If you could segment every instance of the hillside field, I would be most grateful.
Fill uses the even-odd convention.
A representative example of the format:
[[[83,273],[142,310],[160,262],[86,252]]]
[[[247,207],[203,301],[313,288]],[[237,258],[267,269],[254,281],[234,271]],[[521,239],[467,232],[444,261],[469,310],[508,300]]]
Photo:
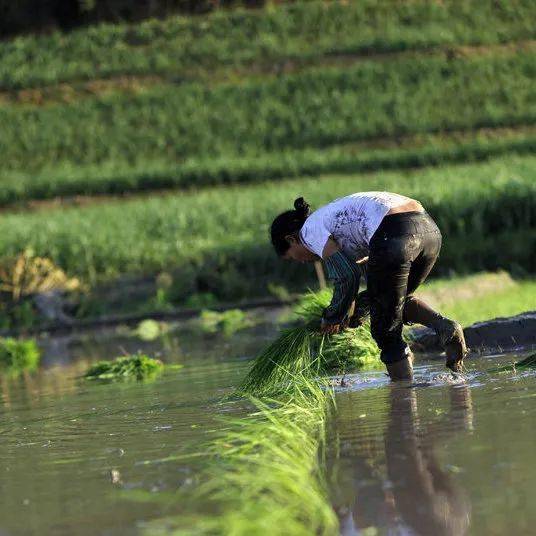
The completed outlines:
[[[224,10],[198,17],[177,16],[133,24],[103,24],[65,33],[18,37],[0,43],[0,157],[0,258],[11,258],[27,248],[50,259],[71,276],[81,277],[87,291],[79,316],[170,306],[203,305],[297,291],[315,283],[313,270],[281,263],[271,251],[267,231],[272,218],[301,194],[315,207],[336,197],[359,190],[393,190],[418,198],[436,219],[445,239],[435,276],[504,269],[518,277],[533,278],[536,267],[536,53],[536,3],[527,1],[449,0],[440,3],[384,1],[324,2],[315,1],[271,5],[261,10]],[[124,304],[106,302],[106,288],[120,289],[125,280],[150,282],[150,294],[133,299],[125,289]],[[154,301],[155,281],[164,272],[172,277],[164,298]]]

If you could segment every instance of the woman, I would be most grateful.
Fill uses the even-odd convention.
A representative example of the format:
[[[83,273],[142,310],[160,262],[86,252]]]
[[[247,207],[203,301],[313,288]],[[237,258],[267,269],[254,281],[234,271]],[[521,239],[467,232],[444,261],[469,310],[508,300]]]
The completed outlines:
[[[333,201],[310,214],[310,208],[303,198],[295,199],[294,209],[283,213],[276,217],[271,226],[271,241],[278,255],[286,259],[302,262],[324,261],[328,275],[334,284],[333,300],[323,314],[321,331],[331,334],[359,322],[359,315],[353,314],[354,305],[359,309],[365,309],[364,300],[369,299],[371,334],[381,350],[381,358],[393,380],[412,379],[412,355],[402,336],[402,323],[419,323],[435,329],[446,352],[446,366],[455,371],[459,371],[467,351],[461,325],[442,316],[413,295],[418,286],[425,280],[435,263],[441,247],[441,234],[437,226],[418,201],[401,195],[387,192],[359,192]],[[366,265],[367,291],[356,300],[360,277]]]

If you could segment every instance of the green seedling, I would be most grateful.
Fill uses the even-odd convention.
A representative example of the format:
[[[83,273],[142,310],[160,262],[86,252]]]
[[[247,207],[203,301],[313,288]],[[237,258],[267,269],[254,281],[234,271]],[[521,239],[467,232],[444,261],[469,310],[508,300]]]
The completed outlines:
[[[366,325],[346,330],[339,334],[326,336],[319,333],[320,320],[324,309],[329,303],[331,294],[329,290],[307,295],[295,311],[300,325],[283,330],[280,336],[258,356],[240,388],[240,392],[258,395],[271,393],[281,390],[293,389],[294,377],[312,378],[330,373],[345,373],[351,370],[360,370],[380,367],[379,350],[372,338]]]
[[[163,370],[163,364],[160,360],[152,358],[142,354],[136,354],[117,358],[114,360],[104,361],[100,361],[92,365],[84,375],[85,379],[110,380],[143,380],[153,378]]]
[[[251,326],[252,324],[251,320],[247,318],[246,313],[239,309],[231,309],[221,312],[206,310],[202,310],[200,318],[200,325],[203,332],[210,333],[216,333],[220,332],[228,337],[241,330]]]
[[[15,377],[19,376],[24,371],[34,371],[38,366],[40,359],[40,350],[34,340],[19,340],[12,338],[2,338],[0,341],[0,373]]]
[[[536,368],[536,353],[533,353],[524,359],[520,361],[507,365],[491,369],[489,372],[495,373],[510,372],[515,372],[519,370],[523,370],[532,369]]]
[[[202,455],[203,463],[193,489],[186,490],[180,500],[186,512],[175,518],[159,520],[148,525],[146,534],[157,534],[164,526],[167,533],[201,535],[231,534],[238,536],[256,534],[328,535],[337,533],[337,519],[328,499],[325,475],[318,461],[323,452],[327,416],[332,405],[332,394],[321,385],[303,377],[296,377],[293,390],[276,399],[251,399],[255,409],[243,419],[224,419],[221,428],[208,442]]]

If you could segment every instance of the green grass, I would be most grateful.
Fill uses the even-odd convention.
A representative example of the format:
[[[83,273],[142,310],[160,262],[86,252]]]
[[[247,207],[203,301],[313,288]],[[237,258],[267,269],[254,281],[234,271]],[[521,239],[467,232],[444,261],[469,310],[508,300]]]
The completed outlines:
[[[398,51],[427,48],[442,45],[473,44],[492,44],[535,37],[534,20],[536,9],[530,0],[503,1],[481,0],[449,0],[441,3],[362,0],[358,2],[304,2],[258,11],[221,11],[207,17],[171,17],[162,21],[152,20],[137,24],[104,24],[64,34],[57,32],[50,35],[21,37],[0,44],[0,88],[9,89],[39,86],[79,80],[126,75],[159,75],[174,80],[192,79],[213,72],[214,68],[222,65],[234,68],[255,62],[273,66],[287,59],[306,61],[323,55]]]
[[[5,374],[11,377],[16,377],[26,371],[30,372],[37,369],[41,357],[39,348],[34,340],[19,340],[12,338],[0,338],[0,374]]]
[[[228,534],[238,536],[261,534],[304,536],[312,534],[333,535],[337,533],[338,524],[336,516],[328,500],[324,466],[322,460],[326,421],[333,402],[331,392],[312,381],[297,378],[293,390],[277,399],[252,400],[255,410],[242,419],[225,419],[219,431],[211,435],[205,445],[198,446],[196,456],[202,456],[202,467],[196,474],[195,486],[180,491],[178,499],[184,510],[179,517],[162,519],[147,523],[144,534],[211,535]]]
[[[522,371],[529,370],[536,368],[536,353],[534,353],[519,361],[511,363],[512,364],[492,368],[487,371],[490,373],[501,373]]]
[[[170,164],[207,167],[207,158],[235,158],[268,154],[277,159],[279,153],[382,137],[473,128],[534,124],[536,112],[531,83],[536,67],[535,53],[518,52],[504,56],[449,59],[429,57],[363,63],[345,68],[315,69],[266,81],[254,81],[208,88],[195,83],[175,88],[155,88],[137,96],[120,95],[84,100],[66,105],[51,105],[40,108],[0,106],[0,120],[4,126],[0,146],[3,157],[3,175],[9,177],[8,171],[68,175],[65,169],[98,164],[116,168]]]
[[[402,168],[481,159],[511,151],[534,152],[536,111],[532,88],[536,62],[533,45],[515,46],[511,41],[533,38],[536,34],[531,23],[536,10],[529,0],[510,2],[448,0],[440,3],[367,0],[363,2],[303,2],[256,11],[220,11],[205,17],[177,17],[131,25],[102,25],[65,34],[23,37],[0,44],[0,87],[10,89],[93,79],[94,89],[86,88],[86,97],[59,85],[67,101],[36,106],[5,100],[0,106],[2,164],[0,205],[63,196],[128,193],[169,188],[193,188],[210,185],[253,182],[333,172],[344,173],[390,168]],[[430,54],[430,46],[507,43],[505,47],[485,51]],[[130,82],[101,91],[96,77],[131,76]],[[356,62],[353,54],[415,50],[411,55],[375,57]],[[277,61],[292,67],[280,70]]]
[[[535,191],[536,157],[504,157],[484,163],[402,172],[388,172],[347,176],[327,176],[320,179],[303,179],[236,188],[216,188],[204,191],[48,211],[16,214],[3,214],[0,220],[0,256],[13,255],[30,246],[38,255],[49,257],[71,276],[80,276],[90,284],[111,280],[123,274],[155,274],[160,271],[173,271],[174,282],[172,291],[174,303],[182,303],[189,296],[198,292],[212,292],[219,300],[265,295],[268,282],[303,289],[304,283],[313,282],[313,268],[282,262],[272,251],[268,238],[268,228],[275,214],[290,207],[294,198],[303,195],[316,207],[339,196],[362,190],[394,190],[420,199],[439,224],[445,238],[438,268],[438,272],[507,269],[535,271],[536,212],[534,202]]]
[[[352,370],[358,370],[382,367],[378,348],[371,336],[368,325],[353,329],[347,329],[338,334],[325,336],[319,333],[320,322],[324,309],[330,304],[331,292],[327,290],[316,293],[311,293],[304,298],[296,311],[299,325],[283,330],[278,338],[262,351],[256,359],[240,387],[239,392],[257,396],[284,392],[295,388],[296,378],[304,378],[313,379],[328,373],[339,374]]]
[[[109,380],[117,381],[118,380],[143,380],[153,378],[162,371],[163,365],[161,361],[142,354],[119,357],[114,360],[104,361],[100,361],[90,366],[84,376],[86,379]]]
[[[43,200],[64,196],[117,194],[155,191],[174,188],[187,189],[218,185],[252,183],[276,179],[320,175],[328,172],[349,174],[377,170],[413,168],[446,164],[450,162],[471,162],[509,153],[533,153],[536,149],[536,130],[532,127],[517,127],[510,129],[497,128],[391,138],[377,140],[267,153],[261,155],[190,159],[181,164],[162,159],[145,162],[128,163],[120,161],[83,165],[68,165],[29,174],[23,171],[5,172],[0,193],[0,206],[34,200]]]
[[[434,304],[443,315],[454,318],[466,327],[473,323],[499,317],[507,317],[535,309],[536,297],[536,281],[530,280],[512,281],[511,285],[487,290],[481,294],[470,295],[475,284],[478,290],[479,281],[472,283],[470,278],[457,278],[451,281],[438,280],[433,283],[424,285],[417,293],[421,292],[425,293],[429,292],[430,288],[443,289],[447,298],[450,287],[456,286],[452,289],[453,299],[436,300]]]

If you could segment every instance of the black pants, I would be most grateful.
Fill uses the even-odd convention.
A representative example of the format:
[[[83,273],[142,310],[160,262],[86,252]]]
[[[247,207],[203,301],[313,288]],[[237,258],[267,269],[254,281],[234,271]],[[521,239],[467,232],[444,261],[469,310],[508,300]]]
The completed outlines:
[[[369,259],[367,269],[367,286],[370,302],[371,334],[381,350],[381,359],[385,364],[393,363],[405,358],[410,351],[402,338],[403,310],[405,301],[427,277],[435,263],[441,247],[441,233],[434,221],[426,212],[410,212],[386,216],[370,240],[369,249]]]

